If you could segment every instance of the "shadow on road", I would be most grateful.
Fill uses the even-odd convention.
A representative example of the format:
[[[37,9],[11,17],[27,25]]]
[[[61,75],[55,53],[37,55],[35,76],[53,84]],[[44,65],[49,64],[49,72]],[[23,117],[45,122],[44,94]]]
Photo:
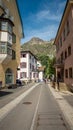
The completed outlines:
[[[13,92],[1,91],[0,92],[0,97],[8,95],[13,93]]]

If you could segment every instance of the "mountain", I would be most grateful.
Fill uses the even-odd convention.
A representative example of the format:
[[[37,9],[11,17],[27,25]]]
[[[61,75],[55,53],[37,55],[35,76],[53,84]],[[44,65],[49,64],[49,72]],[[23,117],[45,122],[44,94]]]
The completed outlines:
[[[21,46],[22,50],[29,50],[36,56],[44,54],[45,55],[51,55],[49,56],[54,55],[56,54],[56,48],[54,44],[54,39],[53,39],[49,41],[45,41],[39,38],[35,37],[34,36],[31,40],[25,43]]]

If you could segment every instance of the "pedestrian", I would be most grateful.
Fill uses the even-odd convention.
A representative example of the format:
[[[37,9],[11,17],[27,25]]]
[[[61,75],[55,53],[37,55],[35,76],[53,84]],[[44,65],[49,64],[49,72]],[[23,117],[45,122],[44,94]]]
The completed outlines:
[[[46,79],[44,79],[45,84],[46,83]]]
[[[58,77],[57,79],[57,84],[58,90],[60,90],[59,79]]]

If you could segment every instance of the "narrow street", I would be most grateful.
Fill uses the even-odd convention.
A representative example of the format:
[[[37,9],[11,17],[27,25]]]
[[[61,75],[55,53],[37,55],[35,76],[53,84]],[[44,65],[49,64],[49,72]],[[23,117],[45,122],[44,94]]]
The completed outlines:
[[[71,130],[68,127],[68,125],[65,119],[63,119],[62,111],[60,109],[58,103],[57,103],[55,98],[53,96],[50,90],[48,85],[43,83],[38,85],[37,85],[34,89],[19,102],[16,107],[13,108],[0,122],[0,130]]]
[[[43,84],[42,89],[40,100],[38,111],[37,119],[36,124],[37,124],[36,127],[37,125],[36,129],[39,130],[68,130],[66,122],[63,118],[62,112],[59,107],[59,106],[53,96],[47,84],[46,86],[44,85]]]

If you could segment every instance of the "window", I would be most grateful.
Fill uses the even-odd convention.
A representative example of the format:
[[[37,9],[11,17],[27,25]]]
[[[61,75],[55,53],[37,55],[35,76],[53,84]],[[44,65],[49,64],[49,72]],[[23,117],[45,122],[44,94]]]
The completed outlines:
[[[60,46],[62,46],[62,36],[60,39]]]
[[[32,63],[34,63],[34,57],[32,57]]]
[[[30,58],[31,60],[31,56],[30,54]]]
[[[68,78],[68,70],[66,68],[65,73],[65,77]]]
[[[64,28],[63,35],[63,40],[65,40],[65,30]]]
[[[34,72],[34,65],[32,65],[32,69]]]
[[[12,34],[12,30],[13,32],[12,27],[9,23],[8,25],[8,32]]]
[[[20,67],[22,68],[26,68],[26,62],[22,62],[21,64],[20,62]]]
[[[12,53],[11,44],[3,42],[1,42],[0,45],[0,54],[7,54],[12,55]]]
[[[26,56],[26,54],[20,54],[22,55],[20,56],[25,58]]]
[[[6,22],[1,22],[1,30],[6,31],[7,31],[8,23]]]
[[[0,46],[0,54],[6,54],[7,52],[7,44],[6,43],[2,43],[1,41]]]
[[[63,53],[62,51],[61,58],[61,63],[63,63]]]
[[[59,44],[56,44],[56,49],[58,53],[59,50]]]
[[[72,78],[72,68],[69,68],[69,78]]]
[[[69,21],[67,21],[67,35],[68,35],[70,30],[68,29],[70,28],[69,25]]]
[[[35,78],[35,73],[33,73],[33,78]]]
[[[2,21],[1,23],[0,21],[0,27],[1,25],[0,29],[3,31],[7,31],[12,34],[13,28],[12,30],[12,25],[7,22]]]
[[[26,54],[23,54],[23,57],[26,57]]]
[[[16,36],[13,32],[12,37],[12,43],[16,43]]]
[[[31,62],[30,64],[30,70],[31,68]]]
[[[7,43],[7,54],[12,55],[12,53],[11,44]]]
[[[13,49],[12,52],[12,59],[16,59],[16,53]]]
[[[27,73],[25,72],[21,72],[20,74],[20,78],[26,78],[27,77]]]
[[[68,49],[68,56],[72,55],[71,54],[71,46],[69,46]]]

